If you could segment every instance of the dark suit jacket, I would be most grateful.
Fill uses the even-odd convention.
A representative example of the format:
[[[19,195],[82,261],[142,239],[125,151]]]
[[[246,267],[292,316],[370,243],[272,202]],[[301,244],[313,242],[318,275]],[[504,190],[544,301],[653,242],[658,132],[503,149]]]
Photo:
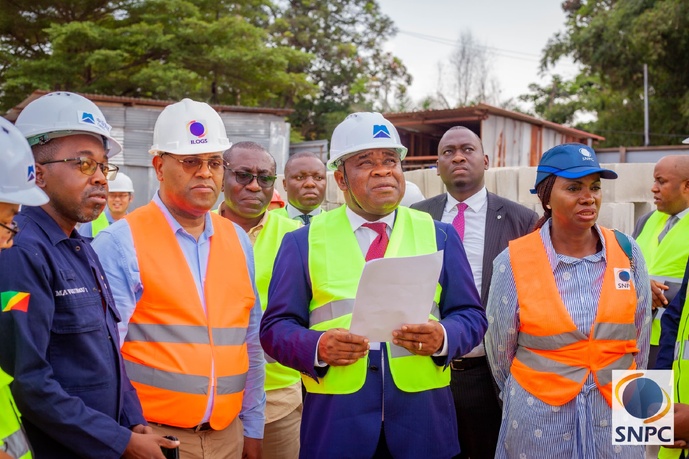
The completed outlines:
[[[484,246],[481,300],[484,308],[486,307],[493,268],[493,259],[508,246],[508,242],[531,232],[538,218],[537,214],[531,210],[519,204],[489,192],[487,199],[487,210],[484,241]],[[432,198],[413,204],[411,208],[427,212],[436,220],[441,221],[447,201],[447,192]]]

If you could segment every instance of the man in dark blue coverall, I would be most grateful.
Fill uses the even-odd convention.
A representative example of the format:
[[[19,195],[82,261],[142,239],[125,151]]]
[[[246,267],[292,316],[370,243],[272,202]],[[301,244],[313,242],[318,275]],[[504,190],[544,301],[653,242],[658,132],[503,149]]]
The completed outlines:
[[[25,108],[15,124],[32,146],[36,167],[26,172],[51,199],[41,207],[25,207],[16,218],[19,228],[13,247],[0,253],[0,294],[2,301],[0,316],[0,366],[15,379],[10,389],[23,416],[24,426],[37,458],[136,458],[143,457],[164,459],[160,447],[174,448],[177,443],[151,433],[145,422],[137,396],[125,373],[120,354],[117,326],[119,316],[100,264],[88,241],[74,230],[76,223],[94,220],[107,204],[107,178],[113,179],[118,169],[108,163],[109,157],[121,151],[121,146],[110,136],[110,127],[95,104],[79,95],[70,93],[51,93],[34,101]]]

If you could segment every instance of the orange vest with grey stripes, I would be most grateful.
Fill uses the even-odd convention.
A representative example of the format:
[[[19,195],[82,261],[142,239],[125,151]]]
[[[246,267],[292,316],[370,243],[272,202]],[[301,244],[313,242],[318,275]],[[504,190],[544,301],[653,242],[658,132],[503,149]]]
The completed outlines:
[[[214,232],[210,239],[210,251],[204,289],[206,313],[203,308],[195,282],[184,255],[166,218],[156,204],[150,203],[125,217],[130,225],[143,286],[143,293],[129,322],[127,335],[121,350],[128,375],[137,391],[146,421],[187,428],[197,426],[203,419],[212,392],[214,399],[209,423],[217,431],[228,426],[240,412],[248,367],[246,337],[250,312],[255,300],[244,253],[232,223],[216,214],[210,214]]]
[[[613,232],[604,228],[600,228],[605,240],[606,252],[606,267],[596,317],[588,336],[577,329],[560,296],[550,264],[539,232],[535,232],[509,243],[510,258],[515,280],[519,309],[520,322],[517,351],[511,367],[511,372],[516,381],[528,392],[550,405],[561,406],[575,398],[583,386],[589,374],[593,373],[595,382],[608,404],[612,405],[612,370],[624,370],[637,368],[633,357],[638,351],[636,344],[637,333],[634,320],[637,300],[631,277],[629,258],[619,246]]]

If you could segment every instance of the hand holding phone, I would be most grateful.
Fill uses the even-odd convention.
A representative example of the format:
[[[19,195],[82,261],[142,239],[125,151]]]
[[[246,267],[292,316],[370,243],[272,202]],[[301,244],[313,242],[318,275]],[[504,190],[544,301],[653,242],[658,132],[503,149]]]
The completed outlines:
[[[163,454],[166,459],[179,459],[179,447],[171,448],[160,447]],[[177,437],[170,435],[166,435],[168,436],[164,436],[164,438],[174,441],[178,441]]]

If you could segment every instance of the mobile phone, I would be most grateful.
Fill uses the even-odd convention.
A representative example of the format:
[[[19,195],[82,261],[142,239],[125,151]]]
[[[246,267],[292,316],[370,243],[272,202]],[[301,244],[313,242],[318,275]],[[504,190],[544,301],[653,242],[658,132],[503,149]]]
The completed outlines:
[[[173,449],[162,447],[161,446],[161,450],[163,454],[166,459],[179,459],[179,447],[171,448]],[[174,441],[178,441],[177,437],[170,435],[166,435],[168,436],[164,436],[164,438]]]

